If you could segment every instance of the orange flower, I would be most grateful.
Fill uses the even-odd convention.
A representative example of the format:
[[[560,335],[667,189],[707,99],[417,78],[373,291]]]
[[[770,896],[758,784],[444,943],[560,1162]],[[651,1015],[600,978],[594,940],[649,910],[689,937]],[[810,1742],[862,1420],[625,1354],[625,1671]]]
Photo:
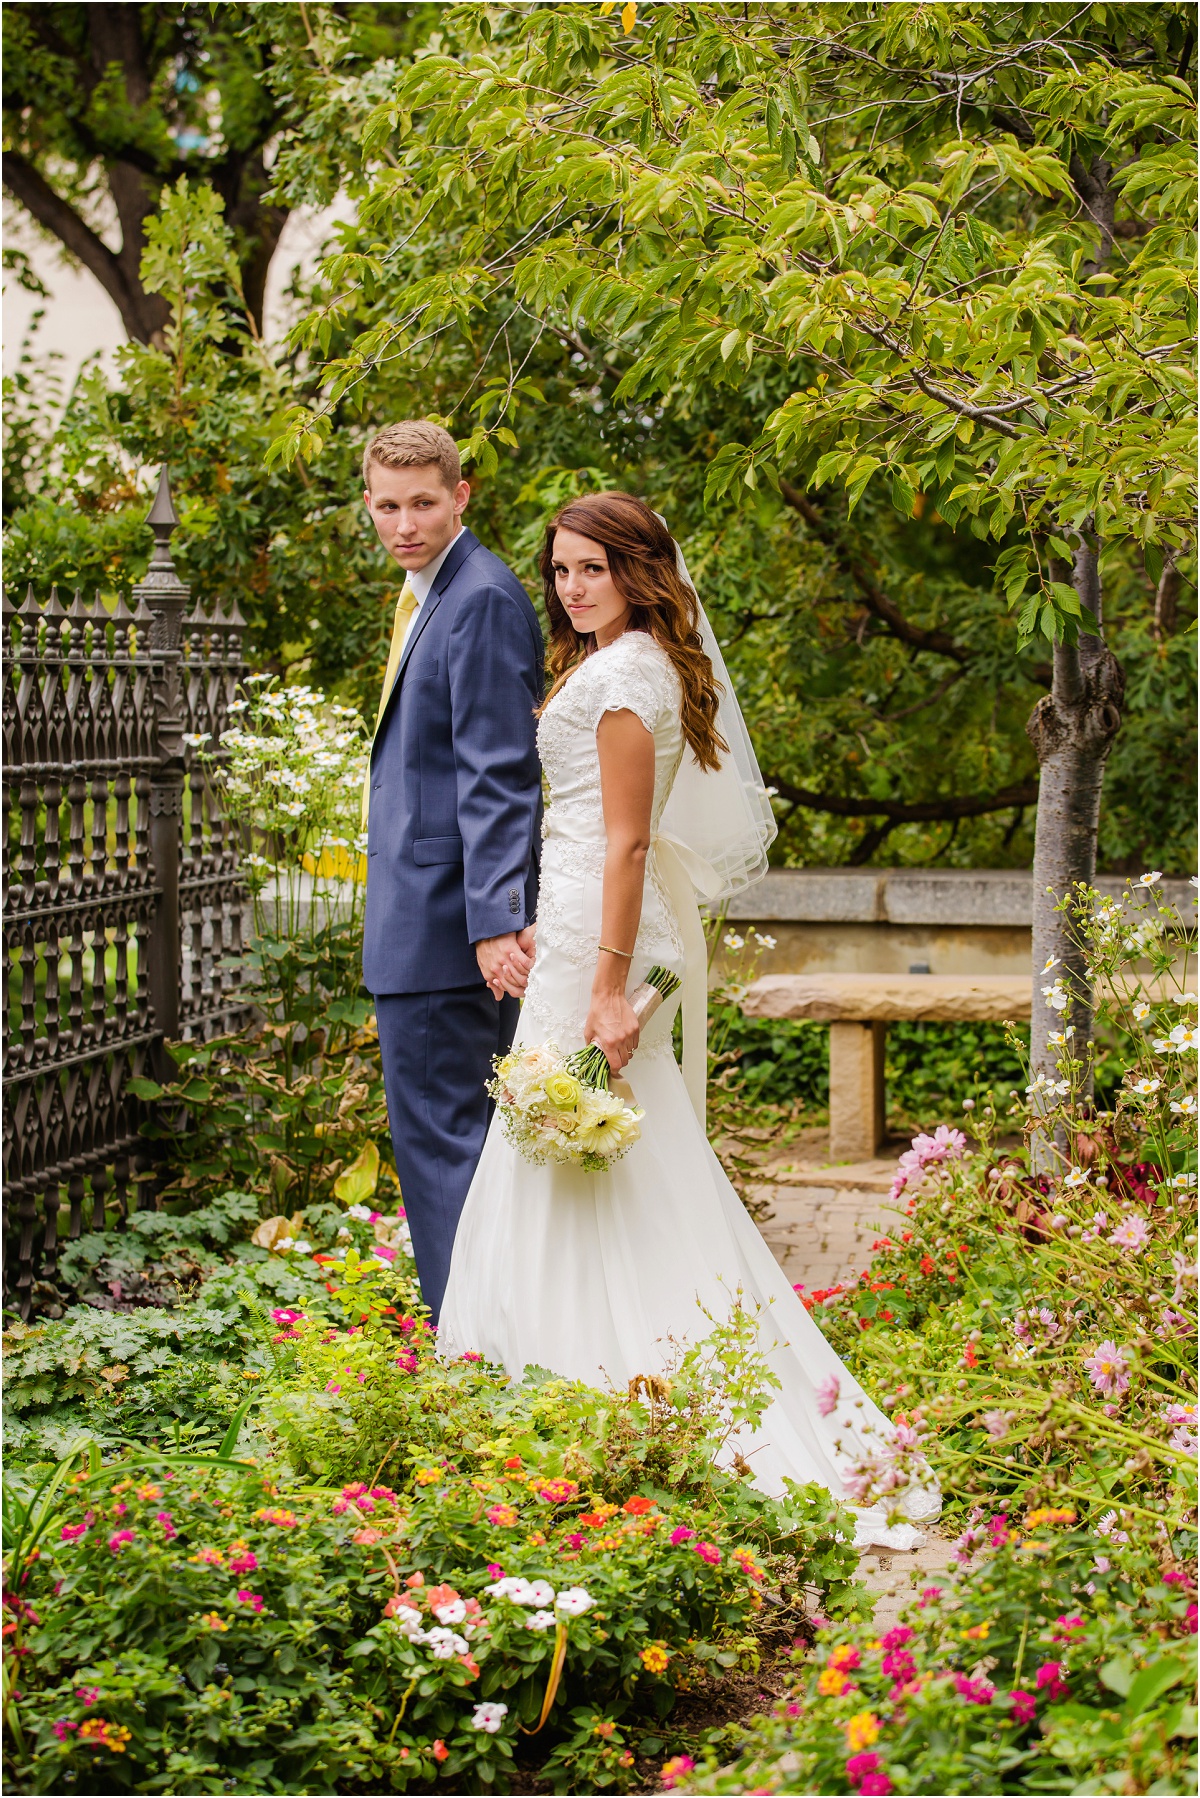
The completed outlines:
[[[880,1733],[879,1721],[871,1711],[864,1711],[855,1714],[846,1725],[846,1738],[848,1751],[852,1754],[871,1747],[878,1738]]]
[[[661,1674],[666,1671],[670,1660],[670,1656],[664,1644],[660,1642],[651,1645],[641,1651],[640,1658],[645,1669],[652,1674]]]
[[[442,1584],[429,1589],[426,1595],[430,1610],[435,1611],[441,1607],[451,1605],[460,1598],[460,1594],[453,1588],[448,1585]]]
[[[433,1757],[440,1762],[445,1761],[448,1757],[450,1752],[442,1739],[435,1739],[432,1748]]]
[[[847,1675],[836,1667],[828,1666],[823,1669],[818,1678],[817,1685],[818,1692],[823,1696],[840,1696],[847,1683]]]
[[[639,1516],[657,1508],[655,1500],[641,1496],[635,1496],[626,1501],[622,1508],[624,1512],[632,1516]]]

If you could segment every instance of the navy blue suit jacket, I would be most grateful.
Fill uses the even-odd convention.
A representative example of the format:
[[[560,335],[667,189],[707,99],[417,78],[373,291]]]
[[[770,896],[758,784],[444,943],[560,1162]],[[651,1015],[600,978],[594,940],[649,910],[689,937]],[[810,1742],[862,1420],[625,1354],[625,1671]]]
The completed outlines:
[[[535,713],[542,694],[543,640],[534,607],[510,569],[465,528],[455,541],[410,629],[397,677],[376,735],[371,760],[367,890],[364,929],[364,982],[373,995],[440,991],[482,982],[473,944],[526,926],[535,914],[541,787]]]

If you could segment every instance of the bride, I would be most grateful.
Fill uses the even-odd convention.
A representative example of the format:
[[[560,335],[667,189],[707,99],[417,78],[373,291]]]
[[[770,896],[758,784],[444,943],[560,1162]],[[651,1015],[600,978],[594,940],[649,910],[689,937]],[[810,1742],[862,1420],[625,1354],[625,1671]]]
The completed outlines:
[[[680,1341],[697,1339],[739,1300],[759,1318],[760,1346],[781,1385],[753,1438],[736,1443],[762,1489],[781,1495],[785,1478],[817,1482],[842,1499],[855,1464],[886,1449],[896,1433],[826,1343],[758,1233],[708,1144],[704,1124],[707,953],[695,897],[716,901],[762,875],[776,826],[722,658],[672,537],[656,514],[631,495],[611,491],[571,502],[550,522],[541,564],[549,620],[551,691],[541,710],[538,743],[548,787],[536,949],[515,1044],[552,1042],[565,1052],[598,1043],[644,1109],[639,1141],[603,1174],[523,1160],[494,1119],[460,1219],[439,1328],[441,1353],[479,1352],[518,1379],[530,1363],[587,1383],[620,1385],[660,1371]],[[641,1032],[627,995],[656,963],[682,976],[683,1073],[671,1047],[674,1002],[664,1005]],[[857,1540],[906,1549],[921,1539],[910,1524],[889,1524],[883,1507],[857,1511]],[[891,1508],[916,1519],[936,1516],[940,1502],[934,1486],[909,1486]]]

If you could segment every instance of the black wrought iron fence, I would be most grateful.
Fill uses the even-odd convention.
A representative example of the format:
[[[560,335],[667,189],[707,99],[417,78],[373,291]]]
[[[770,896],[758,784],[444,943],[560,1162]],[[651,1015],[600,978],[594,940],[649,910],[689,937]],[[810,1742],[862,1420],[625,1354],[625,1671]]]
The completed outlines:
[[[243,619],[235,606],[195,607],[174,569],[168,543],[176,522],[165,467],[150,515],[156,543],[146,578],[114,605],[77,594],[65,609],[56,592],[3,605],[4,857],[3,931],[7,1008],[3,1085],[5,1282],[8,1300],[26,1316],[52,1293],[59,1244],[88,1229],[123,1228],[150,1162],[141,1127],[148,1108],[128,1090],[131,1078],[168,1071],[163,1041],[209,1037],[234,1026],[244,1012],[237,961],[249,915],[235,834],[221,811],[221,765],[202,764],[194,755],[195,739],[218,741],[242,671]]]

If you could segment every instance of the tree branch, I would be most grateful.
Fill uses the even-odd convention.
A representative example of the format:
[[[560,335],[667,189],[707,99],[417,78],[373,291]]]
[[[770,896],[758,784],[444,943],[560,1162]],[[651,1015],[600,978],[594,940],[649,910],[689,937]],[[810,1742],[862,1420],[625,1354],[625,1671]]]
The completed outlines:
[[[117,305],[128,335],[143,342],[148,338],[139,303],[142,297],[131,288],[119,258],[67,202],[60,197],[35,167],[17,152],[9,151],[3,157],[3,182],[15,199],[93,274]]]
[[[911,803],[823,794],[795,786],[779,777],[770,776],[768,782],[790,805],[844,817],[873,817],[888,820],[891,826],[907,823],[947,821],[975,817],[1014,807],[1037,804],[1038,784],[1036,779],[1013,785],[989,796],[966,797]]]
[[[909,621],[873,581],[864,565],[847,546],[839,533],[801,491],[781,478],[779,491],[786,504],[798,512],[812,531],[831,551],[838,567],[853,583],[868,610],[885,623],[891,635],[915,648],[948,657],[963,667],[971,661],[970,652],[946,633],[938,630],[928,630]]]

